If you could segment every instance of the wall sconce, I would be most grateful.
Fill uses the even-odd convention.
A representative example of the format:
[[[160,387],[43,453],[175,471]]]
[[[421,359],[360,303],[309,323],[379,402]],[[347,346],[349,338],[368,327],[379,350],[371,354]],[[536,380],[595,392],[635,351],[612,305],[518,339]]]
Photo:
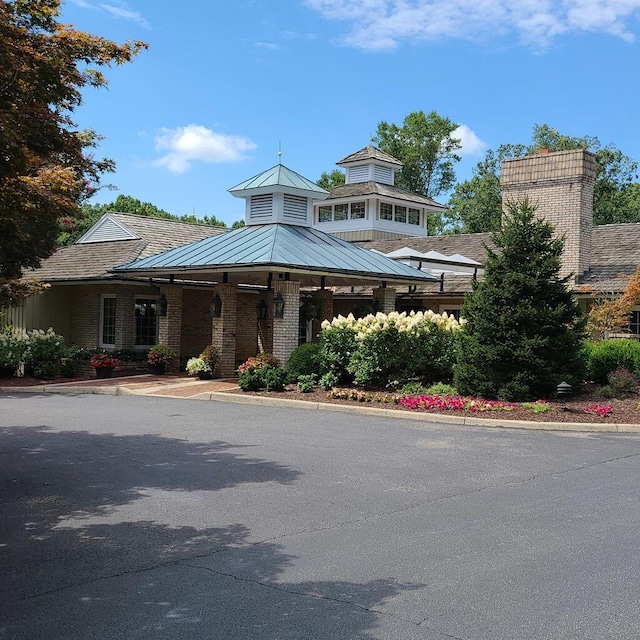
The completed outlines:
[[[167,314],[168,302],[166,297],[163,293],[158,300],[158,312],[159,316],[164,317],[166,317]]]
[[[219,295],[216,293],[214,297],[213,302],[211,305],[211,317],[216,318],[220,318],[222,313],[222,301]]]
[[[284,311],[285,303],[281,293],[277,293],[279,294],[274,298],[273,302],[274,310],[274,318],[284,318]]]
[[[256,306],[256,310],[257,318],[258,320],[262,320],[266,319],[267,315],[267,303],[263,300],[261,300]]]

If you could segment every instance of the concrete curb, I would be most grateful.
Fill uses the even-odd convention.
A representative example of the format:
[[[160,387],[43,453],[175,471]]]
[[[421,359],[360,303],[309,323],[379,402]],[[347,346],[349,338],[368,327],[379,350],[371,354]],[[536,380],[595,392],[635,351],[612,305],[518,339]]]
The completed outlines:
[[[347,413],[431,423],[450,424],[496,428],[505,428],[529,430],[544,430],[601,433],[640,433],[640,424],[614,424],[533,422],[517,420],[506,420],[470,417],[461,417],[439,414],[432,414],[372,407],[347,405],[257,396],[246,396],[221,392],[204,392],[190,397],[149,394],[150,396],[186,400],[214,401],[241,404]],[[0,394],[31,393],[72,394],[124,395],[142,395],[139,390],[134,390],[121,386],[58,387],[53,385],[40,385],[28,387],[0,387]]]

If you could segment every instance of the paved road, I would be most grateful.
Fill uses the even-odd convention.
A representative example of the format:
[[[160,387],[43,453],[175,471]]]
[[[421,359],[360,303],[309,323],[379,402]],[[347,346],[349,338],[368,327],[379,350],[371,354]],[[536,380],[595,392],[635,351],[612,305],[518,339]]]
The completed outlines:
[[[145,397],[18,395],[0,397],[0,639],[211,639],[299,640],[367,639],[492,640],[635,639],[640,638],[640,436],[528,432],[432,425],[352,415]]]

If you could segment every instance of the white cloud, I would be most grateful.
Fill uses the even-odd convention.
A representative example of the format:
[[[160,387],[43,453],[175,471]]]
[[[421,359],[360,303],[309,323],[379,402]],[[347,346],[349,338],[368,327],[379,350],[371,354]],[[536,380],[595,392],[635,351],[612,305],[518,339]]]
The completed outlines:
[[[459,126],[452,132],[451,137],[455,139],[460,139],[461,143],[461,149],[457,152],[462,156],[469,156],[481,154],[487,147],[486,143],[483,142],[471,128],[464,124]]]
[[[281,49],[281,46],[275,43],[269,42],[256,42],[255,44],[254,42],[254,47],[269,50],[273,50],[273,51]]]
[[[173,129],[163,128],[160,133],[155,139],[155,147],[157,151],[165,153],[153,163],[157,166],[163,166],[173,173],[184,173],[194,161],[213,163],[238,162],[246,159],[246,153],[258,148],[254,142],[247,138],[218,133],[204,126],[195,124],[191,124]]]
[[[114,17],[118,19],[122,19],[134,22],[146,29],[152,28],[146,18],[139,12],[132,9],[124,2],[120,0],[114,0],[110,3],[105,3],[93,4],[85,0],[71,0],[71,2],[81,8],[107,12]]]
[[[516,34],[521,41],[537,49],[546,48],[555,37],[565,34],[584,32],[598,32],[610,34],[631,42],[635,38],[630,25],[640,18],[640,0],[304,0],[306,4],[327,19],[346,22],[351,25],[351,30],[343,39],[344,44],[364,50],[377,51],[394,50],[404,41],[436,40],[450,38],[473,40],[493,38],[499,35]]]
[[[145,17],[140,13],[131,9],[125,2],[116,2],[109,4],[105,3],[99,4],[100,8],[117,18],[134,22],[146,29],[151,28]]]

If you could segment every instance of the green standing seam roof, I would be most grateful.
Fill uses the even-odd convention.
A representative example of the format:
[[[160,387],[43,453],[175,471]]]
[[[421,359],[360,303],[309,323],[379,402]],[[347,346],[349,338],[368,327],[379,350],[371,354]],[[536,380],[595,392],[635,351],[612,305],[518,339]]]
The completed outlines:
[[[127,272],[134,275],[138,272],[168,272],[205,271],[207,267],[219,270],[224,267],[277,267],[338,274],[354,277],[366,276],[382,279],[422,282],[438,280],[436,276],[419,270],[315,229],[281,224],[270,224],[243,227],[225,234],[204,239],[114,268],[114,272]]]
[[[228,190],[231,194],[247,190],[273,186],[281,186],[313,192],[320,194],[328,194],[328,192],[320,187],[315,183],[283,165],[279,164],[257,175],[244,181]]]

